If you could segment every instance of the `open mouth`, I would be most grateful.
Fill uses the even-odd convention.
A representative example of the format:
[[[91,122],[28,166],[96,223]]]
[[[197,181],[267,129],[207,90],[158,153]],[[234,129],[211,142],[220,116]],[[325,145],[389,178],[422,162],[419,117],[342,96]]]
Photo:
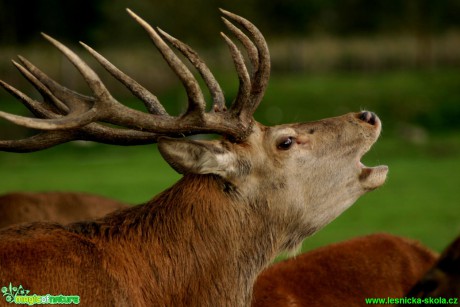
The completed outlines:
[[[379,135],[381,131],[381,121],[375,113],[367,111],[363,111],[358,114],[358,118],[362,121],[370,125],[374,129],[375,137],[373,141],[357,158],[357,166],[359,170],[359,180],[364,188],[364,189],[368,190],[372,190],[377,188],[384,184],[387,176],[388,170],[388,166],[384,165],[372,167],[368,167],[363,164],[360,160],[365,153],[369,150],[374,142],[377,141]]]

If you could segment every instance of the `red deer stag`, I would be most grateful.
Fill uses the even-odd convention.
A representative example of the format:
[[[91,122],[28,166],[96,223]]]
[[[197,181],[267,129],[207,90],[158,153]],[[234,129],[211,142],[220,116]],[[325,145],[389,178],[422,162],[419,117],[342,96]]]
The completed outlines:
[[[81,95],[58,84],[21,56],[22,65],[14,63],[22,73],[45,96],[45,104],[37,102],[2,81],[3,87],[27,105],[39,118],[28,118],[0,112],[0,116],[17,124],[45,131],[26,139],[0,142],[2,150],[25,152],[43,149],[72,140],[79,139],[122,145],[157,143],[162,156],[177,171],[184,175],[178,182],[143,205],[116,212],[101,219],[67,225],[38,223],[4,229],[0,235],[0,282],[20,285],[38,294],[77,294],[85,306],[248,306],[251,302],[253,285],[257,276],[279,252],[297,247],[302,240],[327,224],[350,206],[358,197],[384,184],[388,170],[386,166],[366,167],[359,160],[379,137],[382,123],[375,114],[365,111],[309,123],[298,123],[267,127],[255,121],[252,116],[264,96],[270,73],[270,56],[265,40],[257,28],[244,18],[223,10],[224,23],[246,49],[252,70],[248,70],[242,53],[230,38],[222,34],[229,47],[239,79],[239,90],[233,103],[227,109],[222,90],[201,58],[188,46],[159,29],[155,29],[128,9],[129,14],[146,30],[157,48],[182,82],[188,95],[188,109],[178,117],[169,115],[153,95],[88,46],[82,44],[110,73],[146,104],[150,114],[129,108],[115,100],[92,69],[69,49],[49,36],[43,36],[60,50],[80,71],[93,93],[93,97]],[[207,113],[203,94],[194,76],[171,49],[168,42],[188,59],[201,75],[212,95],[213,107]],[[224,136],[221,140],[206,141],[190,140],[185,135],[212,133]]]
[[[2,195],[0,195],[0,228],[26,222],[45,221],[50,221],[65,224],[82,220],[102,217],[103,216],[118,209],[126,208],[128,205],[121,202],[104,197],[85,193],[73,192],[15,192]]]
[[[437,255],[417,242],[388,234],[375,234],[357,238],[323,247],[271,266],[260,274],[254,286],[253,307],[310,306],[365,306],[365,298],[385,297],[401,298],[437,260]]]
[[[428,299],[428,303],[430,302],[430,298],[441,298],[449,300],[448,303],[455,304],[459,304],[460,296],[460,237],[459,237],[444,250],[435,266],[429,270],[423,278],[407,293],[406,297],[411,298],[413,297],[423,299]],[[431,305],[435,305],[432,301]]]

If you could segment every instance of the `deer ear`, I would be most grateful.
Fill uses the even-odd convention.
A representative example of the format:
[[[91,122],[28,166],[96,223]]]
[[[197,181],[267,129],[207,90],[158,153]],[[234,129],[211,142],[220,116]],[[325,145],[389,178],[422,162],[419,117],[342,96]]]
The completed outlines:
[[[185,139],[178,139],[163,137],[158,140],[158,147],[161,154],[171,167],[181,174],[191,173],[198,174],[215,174],[226,178],[234,173],[236,161],[234,154],[226,149],[217,141],[200,141]]]

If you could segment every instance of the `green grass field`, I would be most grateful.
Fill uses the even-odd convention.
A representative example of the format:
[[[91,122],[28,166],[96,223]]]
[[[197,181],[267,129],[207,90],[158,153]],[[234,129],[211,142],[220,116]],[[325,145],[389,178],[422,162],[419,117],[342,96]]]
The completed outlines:
[[[305,241],[304,250],[365,234],[377,232],[388,232],[418,239],[439,252],[460,232],[460,132],[457,128],[460,121],[450,123],[455,114],[460,114],[460,72],[454,70],[421,72],[388,72],[381,74],[337,74],[321,76],[279,76],[273,78],[265,100],[256,116],[263,123],[314,120],[364,108],[375,110],[380,114],[384,124],[384,130],[381,138],[364,160],[365,165],[388,164],[390,171],[387,183],[381,188],[364,196],[345,213],[321,231]],[[0,153],[1,176],[0,193],[15,191],[66,190],[92,192],[132,203],[144,202],[180,178],[162,159],[154,145],[132,148],[97,145],[85,146],[77,144],[66,144],[42,152],[25,154]],[[403,134],[406,126],[415,127],[423,132],[422,140]]]

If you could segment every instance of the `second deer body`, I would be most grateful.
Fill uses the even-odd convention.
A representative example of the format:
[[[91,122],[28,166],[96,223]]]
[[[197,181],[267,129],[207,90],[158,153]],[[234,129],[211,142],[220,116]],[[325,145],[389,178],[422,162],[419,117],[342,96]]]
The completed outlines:
[[[73,192],[14,192],[0,195],[0,228],[2,228],[16,224],[28,222],[43,221],[50,221],[66,224],[73,222],[87,219],[98,218],[116,210],[128,207],[128,204],[104,197],[85,193]]]

